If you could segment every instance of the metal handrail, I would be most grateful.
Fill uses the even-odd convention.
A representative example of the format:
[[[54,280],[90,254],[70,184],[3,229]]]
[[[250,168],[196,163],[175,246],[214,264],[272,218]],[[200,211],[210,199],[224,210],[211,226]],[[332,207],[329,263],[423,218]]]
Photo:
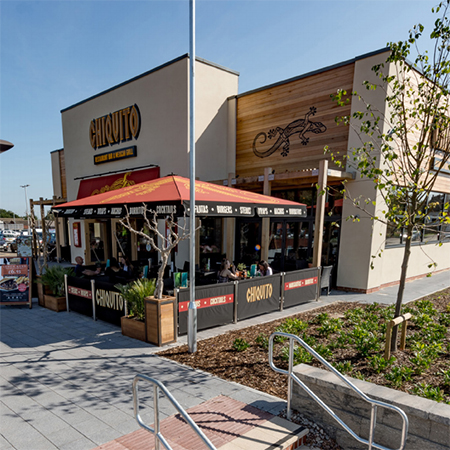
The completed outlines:
[[[369,446],[369,450],[376,448],[382,450],[394,450],[373,442],[376,423],[376,419],[377,405],[397,412],[402,418],[403,422],[400,447],[396,450],[403,450],[405,445],[408,429],[408,419],[404,411],[397,407],[383,402],[371,399],[353,384],[299,337],[292,334],[280,332],[275,332],[270,336],[269,343],[269,365],[275,371],[284,374],[288,376],[288,391],[287,418],[290,419],[291,415],[291,406],[292,382],[294,381],[298,384],[354,438],[358,441]],[[336,375],[364,400],[371,404],[371,412],[369,441],[359,436],[338,417],[331,408],[324,403],[314,392],[293,373],[293,369],[294,341],[296,341],[307,351]],[[284,337],[289,339],[289,367],[288,371],[275,366],[273,362],[273,341],[276,336]]]
[[[181,415],[186,422],[194,431],[204,443],[209,450],[217,450],[216,448],[192,419],[189,415],[173,396],[165,386],[159,381],[142,374],[139,374],[134,377],[133,384],[133,400],[135,419],[141,427],[154,434],[155,440],[155,450],[160,450],[160,443],[162,443],[167,450],[173,450],[160,431],[159,404],[159,389],[161,389],[172,404]],[[149,382],[153,385],[154,399],[154,424],[155,428],[151,428],[144,423],[141,418],[139,412],[138,383],[140,380]]]

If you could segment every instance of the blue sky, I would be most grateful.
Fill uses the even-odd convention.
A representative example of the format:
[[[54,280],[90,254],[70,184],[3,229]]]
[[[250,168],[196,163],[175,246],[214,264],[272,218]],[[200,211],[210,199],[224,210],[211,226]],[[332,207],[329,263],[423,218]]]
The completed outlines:
[[[28,199],[51,198],[53,194],[51,175],[50,152],[63,147],[60,110],[65,108],[188,52],[189,48],[189,0],[150,0],[44,1],[0,0],[0,138],[15,143],[14,148],[0,155],[0,208],[11,210],[21,215],[25,214],[25,195],[21,185],[29,184]],[[196,0],[196,55],[240,72],[239,89],[241,93],[349,59],[384,47],[388,42],[406,39],[408,30],[421,21],[429,31],[435,18],[430,9],[437,4],[437,0],[331,0],[276,0],[268,1]]]

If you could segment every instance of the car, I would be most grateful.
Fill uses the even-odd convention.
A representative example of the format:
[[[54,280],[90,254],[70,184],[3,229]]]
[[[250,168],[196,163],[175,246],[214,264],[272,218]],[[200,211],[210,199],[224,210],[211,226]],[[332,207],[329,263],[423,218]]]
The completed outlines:
[[[4,250],[7,245],[6,240],[1,230],[0,232],[0,250],[4,251]]]
[[[1,232],[3,239],[0,241],[0,245],[3,250],[3,251],[16,252],[17,250],[17,245],[16,241],[17,237],[16,233],[10,230],[2,230]]]

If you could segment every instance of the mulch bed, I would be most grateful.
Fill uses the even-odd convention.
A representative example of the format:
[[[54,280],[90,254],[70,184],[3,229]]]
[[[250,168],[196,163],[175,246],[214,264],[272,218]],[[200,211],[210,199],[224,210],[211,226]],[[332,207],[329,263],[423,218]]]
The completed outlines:
[[[203,370],[224,379],[236,382],[283,399],[287,399],[287,377],[273,371],[270,367],[268,361],[268,350],[257,344],[256,339],[262,334],[269,336],[286,320],[281,319],[275,321],[230,332],[220,336],[200,341],[197,345],[198,351],[193,354],[189,353],[186,345],[160,352],[159,355],[176,361],[194,368]],[[368,381],[381,385],[392,387],[388,381],[384,378],[383,373],[377,374],[370,366],[366,358],[361,356],[352,346],[333,350],[332,362],[351,361],[353,373],[358,372]],[[440,385],[436,373],[441,370],[448,370],[450,366],[450,356],[448,352],[441,355],[428,370],[419,376],[415,376],[410,383],[405,383],[397,389],[407,392],[416,384],[421,383]],[[325,312],[334,318],[343,318],[346,311],[356,308],[366,308],[366,304],[338,302],[321,308],[291,316],[307,322],[313,321],[318,314]],[[450,302],[450,288],[424,298],[431,301],[436,309],[440,312],[449,312],[447,308]],[[321,337],[317,331],[318,325],[310,324],[306,332],[316,338],[318,343],[328,345],[337,335],[332,335],[327,338]],[[231,347],[237,338],[243,339],[251,346],[245,350],[238,352]],[[407,362],[411,350],[407,348],[404,352],[396,351],[397,365]],[[287,363],[279,358],[274,358],[276,366],[287,368]],[[450,400],[450,388],[441,385],[447,400]],[[450,341],[450,329],[443,343],[447,346]],[[275,356],[282,346],[286,344],[275,344]],[[323,448],[337,448],[328,442]],[[408,329],[408,333],[412,333],[414,329],[414,323]],[[318,362],[314,361],[311,365],[322,367]]]

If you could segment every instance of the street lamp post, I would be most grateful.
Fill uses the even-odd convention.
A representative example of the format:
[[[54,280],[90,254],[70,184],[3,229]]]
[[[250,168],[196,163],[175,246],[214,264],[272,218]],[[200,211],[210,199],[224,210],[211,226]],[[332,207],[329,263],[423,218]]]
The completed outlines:
[[[28,206],[27,189],[27,187],[31,186],[28,184],[26,185],[22,185],[19,187],[24,188],[25,195],[26,207],[26,214],[28,227],[28,231],[29,233],[30,225],[29,221]]]

